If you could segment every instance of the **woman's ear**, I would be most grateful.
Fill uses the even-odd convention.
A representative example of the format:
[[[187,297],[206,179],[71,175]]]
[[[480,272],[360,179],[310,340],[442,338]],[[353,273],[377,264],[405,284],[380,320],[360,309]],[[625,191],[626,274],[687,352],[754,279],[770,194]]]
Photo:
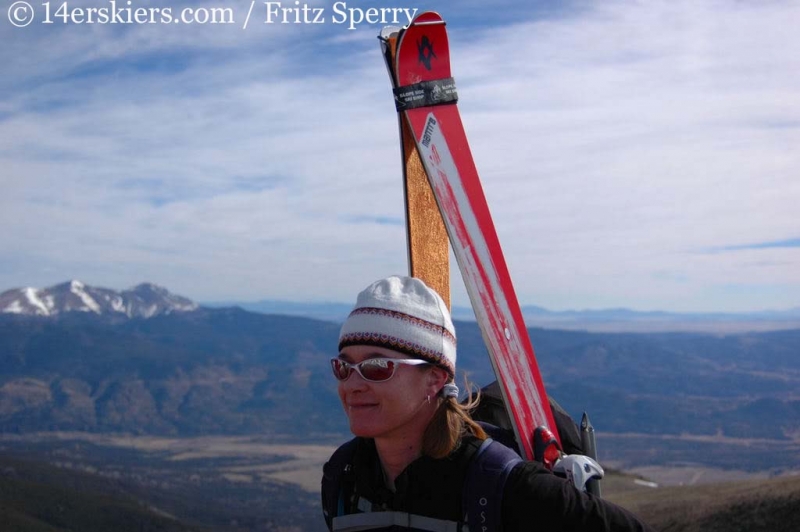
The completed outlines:
[[[428,385],[433,388],[433,395],[437,394],[447,382],[449,375],[446,370],[437,366],[432,366],[428,374]]]

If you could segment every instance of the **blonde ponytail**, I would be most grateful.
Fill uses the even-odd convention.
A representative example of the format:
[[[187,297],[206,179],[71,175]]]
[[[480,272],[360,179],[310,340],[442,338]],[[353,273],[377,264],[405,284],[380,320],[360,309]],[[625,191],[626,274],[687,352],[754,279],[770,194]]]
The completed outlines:
[[[422,453],[427,456],[438,459],[448,456],[458,445],[463,435],[469,433],[481,440],[485,440],[488,436],[482,428],[471,418],[470,413],[477,405],[480,399],[480,392],[473,396],[471,392],[467,403],[461,405],[455,397],[445,397],[439,399],[440,403],[434,415],[423,434]],[[466,389],[470,389],[468,383]]]

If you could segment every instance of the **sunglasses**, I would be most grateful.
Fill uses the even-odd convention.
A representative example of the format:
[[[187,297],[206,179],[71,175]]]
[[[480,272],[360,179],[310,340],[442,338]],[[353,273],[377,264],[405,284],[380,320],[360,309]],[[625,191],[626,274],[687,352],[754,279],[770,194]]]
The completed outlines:
[[[332,358],[331,362],[333,373],[336,379],[340,381],[346,381],[352,374],[354,370],[366,381],[373,382],[384,382],[389,380],[395,373],[397,367],[402,364],[415,366],[430,363],[424,360],[412,359],[370,358],[358,363],[353,364],[339,358]]]

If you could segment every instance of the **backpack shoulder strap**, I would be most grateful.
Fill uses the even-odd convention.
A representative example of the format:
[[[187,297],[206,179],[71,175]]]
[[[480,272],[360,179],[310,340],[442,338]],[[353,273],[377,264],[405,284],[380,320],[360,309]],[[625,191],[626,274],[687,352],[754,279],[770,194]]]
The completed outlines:
[[[463,494],[463,505],[467,515],[467,524],[471,532],[499,532],[502,527],[502,518],[501,513],[504,487],[509,474],[515,465],[523,461],[519,455],[511,449],[489,438],[483,442],[474,455],[469,466]]]
[[[513,450],[516,454],[521,456],[519,449],[513,430],[505,428],[483,421],[477,421],[476,423],[483,428],[489,438]]]
[[[358,443],[357,438],[353,438],[338,448],[324,466],[321,490],[323,513],[329,530],[331,530],[333,518],[345,514],[346,493],[352,492],[352,485],[354,481],[352,473],[352,462]]]

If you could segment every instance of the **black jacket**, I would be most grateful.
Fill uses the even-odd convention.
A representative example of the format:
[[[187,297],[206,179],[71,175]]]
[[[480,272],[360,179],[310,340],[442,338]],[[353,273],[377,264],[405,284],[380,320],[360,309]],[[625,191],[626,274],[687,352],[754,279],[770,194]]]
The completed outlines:
[[[463,522],[465,510],[462,506],[462,492],[469,460],[481,443],[476,438],[468,437],[445,459],[435,459],[423,456],[411,463],[395,480],[395,492],[387,489],[373,440],[359,439],[353,459],[350,480],[344,483],[344,514],[374,511],[395,511],[455,522]],[[508,477],[502,499],[502,514],[503,532],[532,531],[649,531],[653,530],[627,511],[608,502],[583,493],[566,481],[554,475],[537,462],[524,462],[515,467]],[[323,482],[323,501],[326,500],[325,486]],[[481,532],[476,525],[471,532]]]

